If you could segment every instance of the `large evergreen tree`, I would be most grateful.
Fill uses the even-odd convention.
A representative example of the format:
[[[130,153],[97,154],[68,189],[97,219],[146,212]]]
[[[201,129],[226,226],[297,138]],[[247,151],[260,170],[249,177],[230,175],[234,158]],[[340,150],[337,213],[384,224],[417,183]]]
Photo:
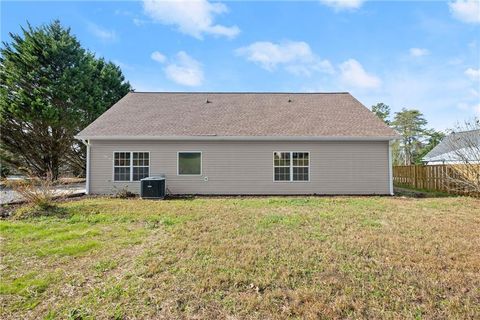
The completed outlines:
[[[371,107],[371,111],[377,115],[380,119],[388,125],[390,125],[390,121],[389,119],[391,111],[390,106],[387,105],[383,103],[376,103],[378,104],[374,105]]]
[[[431,129],[426,129],[427,122],[422,113],[417,110],[409,110],[404,108],[399,112],[395,112],[393,120],[390,120],[391,108],[384,103],[378,103],[371,106],[371,111],[385,123],[397,131],[403,138],[392,143],[392,153],[394,165],[398,165],[421,164],[424,156],[438,144],[445,135],[441,132]]]
[[[399,112],[396,112],[391,126],[402,136],[402,140],[400,141],[400,145],[402,153],[403,163],[407,165],[414,163],[417,155],[420,154],[422,147],[422,141],[425,136],[427,120],[426,120],[421,112],[417,110],[408,110],[404,108]]]
[[[68,164],[80,170],[83,166],[84,150],[72,137],[132,89],[130,83],[126,82],[119,67],[102,59],[98,59],[91,53],[83,49],[77,39],[70,33],[70,29],[62,27],[59,21],[55,21],[48,25],[34,28],[29,25],[22,30],[23,35],[11,34],[12,43],[4,43],[0,51],[0,100],[1,150],[2,162],[6,162],[16,168],[23,168],[39,176],[46,176],[49,172],[55,180],[58,176],[60,168]]]

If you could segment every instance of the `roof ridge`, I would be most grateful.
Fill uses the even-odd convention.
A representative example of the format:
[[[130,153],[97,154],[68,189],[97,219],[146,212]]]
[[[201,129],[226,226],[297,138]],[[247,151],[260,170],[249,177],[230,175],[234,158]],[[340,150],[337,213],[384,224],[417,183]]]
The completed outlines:
[[[266,91],[262,92],[256,91],[217,91],[219,92],[211,91],[200,91],[196,92],[180,91],[131,91],[130,93],[137,93],[144,94],[142,93],[161,94],[313,94],[311,95],[318,94],[351,94],[348,92],[340,92],[342,91],[336,92],[270,92]]]
[[[452,134],[456,134],[469,133],[477,131],[480,131],[480,129],[470,129],[472,130],[458,131],[453,131],[448,135],[447,136],[451,135]]]

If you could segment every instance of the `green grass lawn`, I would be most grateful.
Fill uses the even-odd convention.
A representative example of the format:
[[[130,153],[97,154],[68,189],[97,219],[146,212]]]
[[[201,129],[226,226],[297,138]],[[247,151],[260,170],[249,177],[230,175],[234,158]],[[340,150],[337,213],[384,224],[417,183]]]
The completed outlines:
[[[289,198],[203,198],[188,200],[151,201],[98,198],[78,200],[61,203],[62,215],[34,218],[0,220],[1,244],[1,319],[69,319],[84,319],[229,318],[233,319],[338,318],[400,319],[480,318],[480,200],[462,197],[423,199],[375,197]]]

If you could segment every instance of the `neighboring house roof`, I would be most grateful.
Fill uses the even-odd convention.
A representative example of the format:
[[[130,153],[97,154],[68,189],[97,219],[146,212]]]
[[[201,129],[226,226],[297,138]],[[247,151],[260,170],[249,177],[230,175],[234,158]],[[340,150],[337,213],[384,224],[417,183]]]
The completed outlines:
[[[116,138],[137,139],[149,138],[226,137],[273,137],[309,138],[322,137],[343,138],[392,139],[397,138],[396,132],[387,126],[349,93],[156,93],[130,92],[85,129],[78,134],[77,138],[89,139],[93,138],[102,139]]]
[[[480,130],[473,130],[467,131],[453,133],[447,136],[423,158],[423,162],[459,162],[467,160],[472,161],[479,161],[480,154]]]

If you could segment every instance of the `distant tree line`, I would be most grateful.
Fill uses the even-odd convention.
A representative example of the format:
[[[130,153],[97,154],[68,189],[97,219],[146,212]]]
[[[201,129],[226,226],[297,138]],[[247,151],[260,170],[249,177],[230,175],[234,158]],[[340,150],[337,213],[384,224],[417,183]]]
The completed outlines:
[[[400,165],[421,164],[424,156],[431,150],[444,138],[445,134],[439,131],[427,127],[428,122],[420,111],[416,109],[408,109],[404,108],[400,111],[395,113],[391,118],[391,107],[383,103],[378,103],[370,108],[380,119],[392,128],[397,131],[401,138],[392,144],[393,165]]]
[[[130,84],[126,81],[119,67],[103,58],[98,58],[91,52],[83,48],[75,36],[57,20],[47,25],[34,28],[28,24],[21,34],[10,33],[11,43],[3,42],[0,51],[0,157],[3,175],[10,169],[24,171],[36,176],[57,179],[62,172],[70,172],[76,175],[85,174],[85,148],[82,143],[74,139],[74,135],[84,128],[131,90]]]

